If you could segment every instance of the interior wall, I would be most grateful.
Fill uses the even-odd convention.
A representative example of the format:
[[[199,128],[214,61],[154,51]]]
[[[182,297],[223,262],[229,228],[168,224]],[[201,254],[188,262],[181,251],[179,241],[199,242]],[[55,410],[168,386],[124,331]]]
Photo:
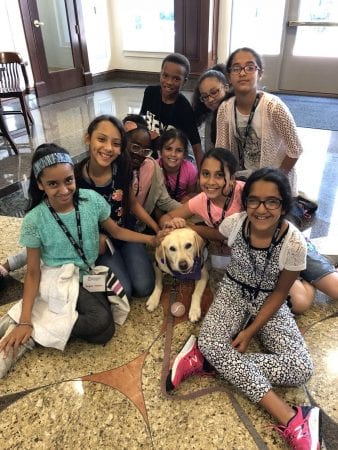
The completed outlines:
[[[23,59],[28,62],[27,70],[29,79],[30,86],[34,86],[33,75],[30,68],[28,52],[21,17],[18,1],[8,0],[0,0],[0,12],[1,22],[0,33],[1,51],[17,52],[20,53]]]
[[[162,59],[166,53],[150,53],[124,52],[122,39],[121,6],[124,0],[79,0],[82,4],[90,69],[93,74],[97,74],[114,69],[131,70],[150,72],[159,72]],[[29,62],[29,59],[18,1],[8,0],[0,0],[0,17],[9,19],[3,20],[0,29],[1,48],[8,51],[17,51],[23,56],[24,60]],[[224,62],[228,54],[231,11],[231,0],[220,0],[218,55],[218,62]],[[32,74],[28,63],[30,85],[34,86]]]
[[[225,63],[229,55],[230,41],[231,20],[232,8],[232,0],[220,0],[219,7],[218,46],[217,44],[217,63]]]

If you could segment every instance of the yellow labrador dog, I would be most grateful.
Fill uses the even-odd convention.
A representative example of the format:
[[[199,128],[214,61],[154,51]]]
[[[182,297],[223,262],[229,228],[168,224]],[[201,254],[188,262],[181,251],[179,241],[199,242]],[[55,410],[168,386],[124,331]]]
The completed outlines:
[[[208,280],[208,273],[205,266],[203,252],[205,245],[204,241],[195,231],[190,228],[178,228],[170,232],[156,249],[155,256],[156,261],[155,266],[155,287],[146,304],[148,311],[152,312],[156,309],[159,303],[163,287],[162,278],[163,273],[167,273],[179,279],[195,279],[195,287],[192,298],[189,314],[189,321],[194,322],[199,320],[201,316],[201,299]]]

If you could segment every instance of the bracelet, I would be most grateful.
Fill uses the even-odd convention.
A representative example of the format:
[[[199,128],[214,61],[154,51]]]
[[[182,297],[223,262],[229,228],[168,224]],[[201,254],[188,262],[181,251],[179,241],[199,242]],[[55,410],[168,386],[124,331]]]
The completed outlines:
[[[26,322],[20,322],[15,326],[30,326],[32,329],[33,327],[32,323]]]

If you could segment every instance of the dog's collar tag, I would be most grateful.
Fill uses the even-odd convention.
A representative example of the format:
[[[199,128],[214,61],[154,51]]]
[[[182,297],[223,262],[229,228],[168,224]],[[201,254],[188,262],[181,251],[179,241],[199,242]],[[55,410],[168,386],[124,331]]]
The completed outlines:
[[[175,278],[181,281],[194,280],[200,280],[201,278],[201,271],[202,267],[201,258],[199,256],[195,258],[193,266],[190,272],[185,274],[182,273],[177,271],[172,270],[172,269],[167,262],[167,264],[172,273]]]

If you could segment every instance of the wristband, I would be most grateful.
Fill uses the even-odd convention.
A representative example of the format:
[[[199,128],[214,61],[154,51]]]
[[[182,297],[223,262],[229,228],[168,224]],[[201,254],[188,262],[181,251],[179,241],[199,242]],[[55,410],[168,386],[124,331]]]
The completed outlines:
[[[32,329],[33,327],[32,323],[26,322],[20,322],[15,326],[30,326]]]

